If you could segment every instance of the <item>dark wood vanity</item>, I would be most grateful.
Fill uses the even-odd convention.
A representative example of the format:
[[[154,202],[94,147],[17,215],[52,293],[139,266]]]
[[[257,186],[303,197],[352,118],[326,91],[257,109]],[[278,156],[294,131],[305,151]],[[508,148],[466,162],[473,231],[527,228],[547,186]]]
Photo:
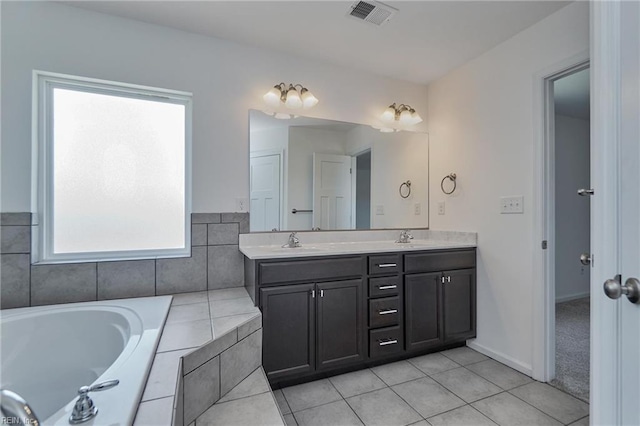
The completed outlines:
[[[308,381],[365,367],[410,357],[460,345],[476,335],[476,248],[465,248],[350,255],[252,260],[245,257],[246,285],[263,314],[263,367],[274,388]]]

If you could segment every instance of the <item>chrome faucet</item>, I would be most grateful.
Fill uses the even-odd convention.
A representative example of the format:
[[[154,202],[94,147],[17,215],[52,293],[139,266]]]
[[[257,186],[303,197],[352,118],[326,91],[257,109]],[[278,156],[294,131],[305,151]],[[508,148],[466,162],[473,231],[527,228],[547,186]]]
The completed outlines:
[[[85,422],[96,416],[98,413],[98,409],[95,405],[92,399],[88,396],[89,392],[103,391],[111,388],[119,384],[119,380],[116,379],[96,384],[90,387],[88,386],[82,386],[78,391],[78,398],[74,406],[73,411],[69,419],[69,424],[77,424]]]
[[[398,240],[394,241],[397,243],[409,243],[414,237],[411,235],[410,230],[406,229],[404,230],[402,230],[398,239]]]
[[[301,244],[299,239],[297,236],[297,232],[293,232],[289,235],[288,242],[281,247],[286,248],[292,248],[301,247]]]
[[[4,420],[11,424],[18,424],[40,426],[41,424],[33,410],[25,400],[18,394],[9,390],[3,389],[0,392],[0,411]]]

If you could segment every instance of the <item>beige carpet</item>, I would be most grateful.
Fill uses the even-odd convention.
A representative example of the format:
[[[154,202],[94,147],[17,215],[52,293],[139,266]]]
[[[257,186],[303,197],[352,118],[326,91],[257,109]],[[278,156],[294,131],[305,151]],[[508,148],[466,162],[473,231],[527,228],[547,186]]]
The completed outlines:
[[[590,301],[588,297],[567,302],[556,304],[556,377],[550,384],[584,401],[589,403],[589,371],[590,319]]]

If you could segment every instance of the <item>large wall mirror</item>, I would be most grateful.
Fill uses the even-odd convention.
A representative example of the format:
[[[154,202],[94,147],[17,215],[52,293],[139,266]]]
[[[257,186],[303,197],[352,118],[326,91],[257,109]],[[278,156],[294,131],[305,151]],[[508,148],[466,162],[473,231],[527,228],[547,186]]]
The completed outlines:
[[[366,125],[321,119],[300,117],[288,120],[277,119],[257,110],[250,110],[250,230],[254,232],[280,230],[327,230],[405,228],[428,228],[429,175],[428,138],[427,133],[407,132],[383,133]]]

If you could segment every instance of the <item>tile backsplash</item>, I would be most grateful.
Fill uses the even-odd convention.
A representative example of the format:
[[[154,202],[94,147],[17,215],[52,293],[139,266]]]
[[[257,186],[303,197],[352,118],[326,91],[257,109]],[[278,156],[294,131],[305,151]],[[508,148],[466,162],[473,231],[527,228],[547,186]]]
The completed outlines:
[[[126,261],[112,261],[63,264],[31,265],[31,234],[37,230],[31,223],[31,213],[2,213],[0,219],[0,305],[2,309],[63,303],[161,295],[244,286],[244,271],[243,256],[238,247],[240,233],[249,233],[249,213],[192,213],[192,249],[190,257]]]

